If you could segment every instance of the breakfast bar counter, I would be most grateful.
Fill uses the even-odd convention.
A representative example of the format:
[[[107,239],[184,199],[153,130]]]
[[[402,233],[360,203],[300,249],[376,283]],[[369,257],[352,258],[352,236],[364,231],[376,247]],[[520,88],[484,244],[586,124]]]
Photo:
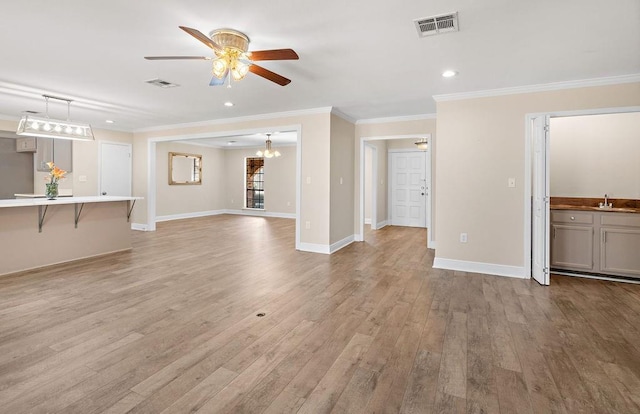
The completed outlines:
[[[131,239],[129,219],[136,200],[141,197],[91,196],[89,197],[65,197],[52,200],[39,198],[0,200],[0,275],[7,274],[70,261],[131,249]]]

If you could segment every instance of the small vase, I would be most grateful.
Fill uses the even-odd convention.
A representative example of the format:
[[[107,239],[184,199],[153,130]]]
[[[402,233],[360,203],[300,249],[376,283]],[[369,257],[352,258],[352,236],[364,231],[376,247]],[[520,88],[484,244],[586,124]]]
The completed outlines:
[[[46,189],[45,194],[46,198],[51,200],[55,199],[58,195],[58,183],[46,183]]]

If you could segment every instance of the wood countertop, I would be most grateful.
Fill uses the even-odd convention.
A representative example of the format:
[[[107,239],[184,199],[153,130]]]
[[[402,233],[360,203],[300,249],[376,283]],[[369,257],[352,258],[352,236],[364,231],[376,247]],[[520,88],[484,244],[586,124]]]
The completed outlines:
[[[609,199],[609,201],[614,206],[605,208],[599,207],[599,203],[605,200],[602,198],[581,198],[559,197],[551,197],[550,204],[550,209],[555,210],[567,210],[590,211],[596,211],[622,213],[633,213],[640,214],[640,200],[628,199]]]

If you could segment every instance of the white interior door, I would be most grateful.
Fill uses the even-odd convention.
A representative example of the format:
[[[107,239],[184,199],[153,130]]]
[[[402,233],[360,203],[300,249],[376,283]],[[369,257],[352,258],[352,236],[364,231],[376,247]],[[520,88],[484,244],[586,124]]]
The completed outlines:
[[[116,196],[131,196],[132,179],[131,176],[131,144],[110,143],[102,142],[100,146],[100,187],[99,192],[101,195]]]
[[[390,157],[391,212],[390,216],[392,225],[419,227],[426,227],[426,205],[427,195],[426,158],[426,152],[420,151],[414,151],[410,152],[396,152],[390,153]]]
[[[549,233],[549,216],[550,212],[549,195],[549,116],[543,116],[532,119],[533,143],[533,151],[534,157],[533,161],[532,182],[532,277],[542,285],[549,285],[550,280],[549,273],[550,250]]]

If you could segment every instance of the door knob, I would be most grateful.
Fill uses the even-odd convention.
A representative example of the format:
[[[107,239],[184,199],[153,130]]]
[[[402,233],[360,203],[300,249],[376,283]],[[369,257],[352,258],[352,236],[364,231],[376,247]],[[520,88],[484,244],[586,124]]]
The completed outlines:
[[[107,195],[107,192],[102,192],[102,195]]]
[[[420,194],[424,196],[426,194],[424,192]]]

